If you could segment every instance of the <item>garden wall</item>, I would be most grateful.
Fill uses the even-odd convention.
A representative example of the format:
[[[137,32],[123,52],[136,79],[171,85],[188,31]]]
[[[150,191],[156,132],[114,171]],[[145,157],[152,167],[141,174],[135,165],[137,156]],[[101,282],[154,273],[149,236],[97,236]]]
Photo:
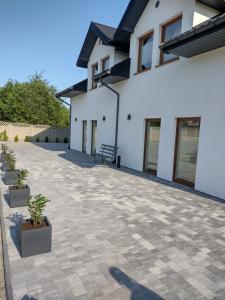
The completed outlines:
[[[46,137],[48,137],[50,143],[51,142],[56,142],[57,137],[59,142],[64,142],[65,137],[69,142],[69,128],[58,127],[54,127],[45,125],[39,125],[41,124],[34,125],[22,123],[12,123],[1,121],[0,122],[0,133],[6,131],[7,137],[8,137],[8,141],[14,141],[15,136],[19,136],[18,137],[21,142],[25,140],[26,136],[28,136],[30,140],[31,141],[35,142],[38,137],[40,141],[40,142],[44,142]]]

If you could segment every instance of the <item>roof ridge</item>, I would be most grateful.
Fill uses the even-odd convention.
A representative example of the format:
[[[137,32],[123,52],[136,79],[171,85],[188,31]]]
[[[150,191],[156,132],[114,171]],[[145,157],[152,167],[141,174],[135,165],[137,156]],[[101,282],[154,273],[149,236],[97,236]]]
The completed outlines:
[[[94,22],[94,24],[106,27],[113,29],[117,30],[116,29],[116,27],[114,27],[100,23],[92,21],[93,24]]]

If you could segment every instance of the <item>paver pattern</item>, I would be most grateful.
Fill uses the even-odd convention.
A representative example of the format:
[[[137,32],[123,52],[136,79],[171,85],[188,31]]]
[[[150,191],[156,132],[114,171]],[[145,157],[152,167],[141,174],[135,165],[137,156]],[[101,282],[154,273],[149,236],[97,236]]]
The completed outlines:
[[[18,161],[18,168],[27,168],[30,172],[28,182],[33,194],[41,193],[52,199],[45,210],[53,227],[53,248],[52,253],[21,259],[17,249],[18,244],[15,225],[22,216],[28,216],[26,208],[9,209],[7,202],[3,199],[4,212],[14,298],[19,299],[108,300],[146,300],[165,299],[169,300],[184,299],[225,299],[225,204],[221,202],[193,193],[188,189],[181,190],[172,185],[139,174],[125,169],[119,170],[94,164],[92,158],[79,152],[66,150],[64,145],[39,145],[18,143],[10,145],[15,151]],[[3,193],[7,192],[4,186]]]

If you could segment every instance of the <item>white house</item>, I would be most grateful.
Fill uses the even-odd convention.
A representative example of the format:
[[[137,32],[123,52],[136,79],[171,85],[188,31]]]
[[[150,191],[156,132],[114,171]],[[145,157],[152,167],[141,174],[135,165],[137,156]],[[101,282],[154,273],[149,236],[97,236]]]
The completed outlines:
[[[89,153],[97,152],[102,144],[117,145],[122,165],[140,171],[149,172],[160,178],[188,185],[200,191],[225,199],[225,1],[221,0],[131,0],[118,27],[114,28],[95,23],[91,23],[76,66],[87,69],[87,79],[57,94],[58,97],[69,97],[71,101],[71,148]],[[118,113],[118,142],[115,141],[117,111]],[[118,95],[111,91],[107,86],[116,91]]]

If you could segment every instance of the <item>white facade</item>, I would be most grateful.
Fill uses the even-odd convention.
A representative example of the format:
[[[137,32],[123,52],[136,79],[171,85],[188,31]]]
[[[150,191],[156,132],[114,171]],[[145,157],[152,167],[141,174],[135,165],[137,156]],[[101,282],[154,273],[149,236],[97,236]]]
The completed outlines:
[[[177,118],[186,117],[200,117],[201,121],[195,189],[221,198],[225,199],[225,86],[224,81],[225,59],[225,47],[188,59],[181,58],[177,61],[165,65],[159,66],[160,51],[159,46],[161,39],[161,25],[182,14],[182,31],[184,32],[196,25],[219,13],[203,5],[198,4],[193,0],[170,0],[170,6],[167,0],[161,0],[160,8],[155,8],[155,1],[151,0],[145,10],[136,26],[131,38],[130,49],[131,67],[129,79],[111,86],[121,94],[119,121],[118,147],[122,165],[143,172],[145,129],[145,119],[161,118],[160,139],[157,176],[168,181],[173,181],[174,153],[175,149],[176,123]],[[91,153],[91,121],[96,119],[98,123],[97,134],[97,150],[103,143],[114,145],[116,112],[116,95],[101,86],[91,91],[91,66],[98,61],[101,66],[101,61],[105,56],[110,56],[110,67],[127,58],[129,54],[118,52],[112,47],[102,45],[97,41],[88,64],[88,92],[84,94],[71,99],[72,106],[71,125],[71,149],[82,151],[82,121],[87,120],[88,127],[87,134],[87,153]],[[139,37],[154,29],[153,61],[151,70],[137,74],[138,51]],[[129,113],[131,116],[131,120],[126,119]]]

